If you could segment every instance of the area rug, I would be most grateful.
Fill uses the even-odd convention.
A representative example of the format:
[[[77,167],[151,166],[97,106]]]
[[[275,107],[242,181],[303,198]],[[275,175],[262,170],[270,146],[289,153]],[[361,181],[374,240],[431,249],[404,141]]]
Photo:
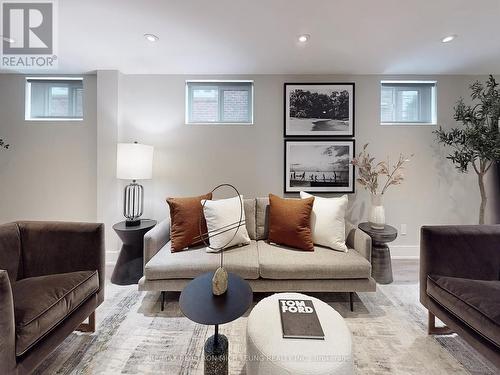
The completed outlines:
[[[37,370],[37,374],[183,374],[203,374],[203,346],[205,339],[213,334],[213,328],[194,323],[183,317],[178,304],[178,293],[169,293],[164,312],[160,311],[160,294],[139,292],[136,286],[119,287],[108,283],[105,301],[97,311],[97,329],[95,334],[72,333],[64,342]],[[426,312],[418,303],[418,284],[381,285],[375,293],[359,293],[355,299],[354,312],[350,312],[346,293],[316,293],[310,294],[328,303],[345,318],[353,336],[354,365],[357,374],[497,374],[494,366],[484,359],[457,335],[431,337],[426,334]],[[247,316],[220,327],[220,332],[228,337],[230,344],[230,374],[245,375],[245,333]],[[267,295],[258,293],[255,297],[255,303]]]

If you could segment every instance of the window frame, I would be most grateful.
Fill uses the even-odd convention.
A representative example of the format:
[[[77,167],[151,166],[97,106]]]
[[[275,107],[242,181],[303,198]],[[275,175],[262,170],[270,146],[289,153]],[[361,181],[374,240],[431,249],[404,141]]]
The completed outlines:
[[[85,91],[84,86],[84,77],[69,77],[65,76],[63,77],[59,76],[55,77],[39,76],[30,76],[25,78],[25,121],[35,122],[58,121],[68,121],[73,122],[75,121],[80,122],[84,120],[85,114],[84,95]],[[82,81],[82,116],[80,117],[32,117],[31,114],[31,106],[32,100],[31,91],[31,85],[32,81],[37,81],[41,82],[46,81],[55,82],[59,81],[63,82],[74,81]],[[77,94],[74,91],[72,94],[73,95]]]
[[[238,125],[245,126],[254,124],[254,80],[185,80],[185,125]],[[191,114],[193,90],[190,88],[197,84],[209,88],[218,89],[218,117],[217,121],[204,122],[194,121],[190,121]],[[250,121],[239,122],[233,121],[221,121],[221,115],[224,109],[224,102],[219,99],[223,96],[224,91],[229,91],[230,86],[238,87],[238,84],[244,84],[249,86],[249,97],[248,108]]]
[[[437,96],[438,84],[437,80],[381,80],[379,86],[379,122],[381,126],[437,126],[438,111],[437,104]],[[381,108],[382,92],[383,84],[396,84],[400,85],[405,84],[409,84],[408,89],[413,89],[417,90],[419,89],[411,86],[413,84],[425,84],[434,85],[431,89],[431,122],[425,121],[420,122],[410,121],[394,121],[386,122],[382,121],[382,112]],[[420,112],[421,104],[421,98],[419,94],[419,102],[418,104]]]

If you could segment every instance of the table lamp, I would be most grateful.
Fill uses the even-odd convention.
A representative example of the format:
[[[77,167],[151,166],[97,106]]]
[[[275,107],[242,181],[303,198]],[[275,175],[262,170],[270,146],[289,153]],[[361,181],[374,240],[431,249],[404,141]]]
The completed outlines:
[[[138,180],[152,178],[153,146],[135,143],[119,143],[117,146],[117,179],[133,180],[124,188],[124,196],[123,213],[126,219],[126,226],[138,226],[141,222],[140,217],[143,213],[144,197],[144,187],[136,182]]]

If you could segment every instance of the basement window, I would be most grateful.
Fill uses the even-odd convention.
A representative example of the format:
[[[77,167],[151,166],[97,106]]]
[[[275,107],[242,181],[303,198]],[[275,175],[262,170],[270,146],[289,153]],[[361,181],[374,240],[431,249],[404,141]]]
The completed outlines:
[[[67,77],[63,78],[45,77],[27,77],[26,83],[25,119],[33,121],[79,121],[83,120],[83,78],[79,78]]]
[[[253,81],[186,81],[186,124],[253,124]]]
[[[436,81],[381,81],[380,110],[380,121],[382,125],[435,125],[437,120],[436,101]]]

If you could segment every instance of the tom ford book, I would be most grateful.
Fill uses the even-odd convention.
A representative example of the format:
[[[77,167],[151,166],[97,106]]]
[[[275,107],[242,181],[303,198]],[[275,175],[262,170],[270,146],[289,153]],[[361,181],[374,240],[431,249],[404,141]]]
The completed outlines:
[[[314,339],[324,340],[324,334],[314,306],[313,301],[309,300],[283,299],[278,299],[282,326],[283,338]]]

